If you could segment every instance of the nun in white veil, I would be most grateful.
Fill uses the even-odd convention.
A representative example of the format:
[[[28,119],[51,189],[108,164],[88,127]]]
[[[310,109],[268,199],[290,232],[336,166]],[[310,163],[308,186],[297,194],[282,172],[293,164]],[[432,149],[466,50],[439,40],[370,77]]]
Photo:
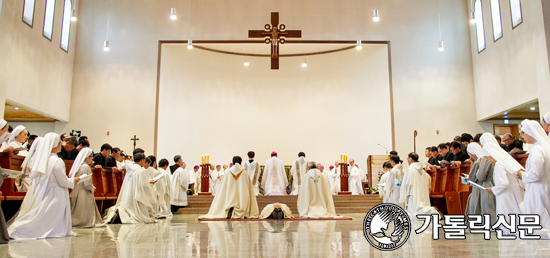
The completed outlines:
[[[494,179],[494,170],[495,164],[489,161],[488,157],[482,157],[479,163],[479,167],[475,175],[476,179],[478,180],[479,184],[486,188],[489,188],[495,186]],[[480,198],[481,214],[490,214],[490,224],[493,225],[496,221],[496,199],[494,194],[490,194],[486,191],[480,191]],[[490,142],[494,143],[496,146],[500,146],[494,135],[490,133],[484,133],[480,138],[480,143],[481,147]],[[483,156],[483,150],[481,155]]]
[[[495,163],[494,170],[494,176],[495,186],[486,189],[487,192],[496,196],[496,213],[504,215],[508,224],[510,223],[510,216],[516,216],[523,213],[524,189],[524,184],[516,178],[515,173],[523,168],[514,158],[498,145],[492,142],[488,142],[483,147],[483,155],[488,158],[491,162]],[[510,231],[506,228],[501,226],[501,229],[504,234],[510,234]],[[520,219],[516,217],[516,222]]]
[[[28,137],[27,138],[28,131],[24,126],[20,125],[17,125],[13,130],[8,139],[8,147],[12,147],[16,149],[20,148],[24,148],[23,144],[27,141]],[[18,155],[22,156],[26,156],[27,155],[27,151],[26,150],[22,150],[18,152]]]
[[[89,148],[84,148],[80,150],[74,162],[68,177],[71,178],[80,177],[84,175],[89,175],[87,179],[76,185],[70,195],[70,199],[72,220],[72,227],[83,227],[87,228],[104,226],[103,220],[96,204],[94,194],[95,188],[92,182],[92,171],[90,165],[92,163],[93,155],[93,151]]]
[[[37,150],[35,161],[31,170],[31,188],[25,197],[20,212],[12,225],[8,229],[10,236],[15,239],[32,239],[73,236],[76,235],[72,231],[71,211],[70,213],[68,188],[73,188],[80,178],[67,178],[65,171],[65,163],[56,155],[62,148],[59,135],[55,133],[48,133],[44,138],[41,145]]]
[[[31,183],[32,181],[30,177],[31,170],[33,165],[36,158],[36,151],[41,142],[43,138],[41,137],[37,137],[33,143],[33,144],[29,150],[27,155],[24,160],[21,167],[21,172],[22,170],[23,174],[17,181],[16,179],[16,186],[18,191],[21,192],[27,192],[30,188]]]
[[[474,142],[467,145],[467,151],[470,156],[470,160],[472,161],[471,168],[469,174],[468,180],[469,180],[477,184],[480,184],[479,180],[475,177],[479,169],[480,162],[482,158],[482,148],[478,143]],[[470,214],[474,215],[481,214],[481,198],[480,200],[481,188],[473,187],[470,195],[469,195],[465,211],[465,215],[470,215]]]
[[[550,133],[550,112],[547,112],[543,117],[543,119],[541,119],[541,124],[546,134],[549,135]]]
[[[521,123],[522,127],[521,132],[524,138],[528,144],[534,144],[532,149],[526,162],[526,167],[524,171],[517,171],[516,176],[526,184],[526,188],[524,206],[524,212],[527,214],[540,214],[540,225],[545,229],[550,229],[550,144],[550,140],[542,127],[537,121],[526,120]]]

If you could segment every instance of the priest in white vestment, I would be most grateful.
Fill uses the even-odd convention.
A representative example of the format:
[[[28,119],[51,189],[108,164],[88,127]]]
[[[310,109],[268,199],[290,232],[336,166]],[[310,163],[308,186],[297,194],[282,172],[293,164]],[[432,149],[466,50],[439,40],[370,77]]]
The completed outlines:
[[[191,189],[193,192],[195,189],[195,185],[197,184],[196,179],[198,173],[200,168],[198,165],[195,165],[192,170],[187,171],[188,177],[188,182],[189,184],[188,189]]]
[[[272,158],[266,161],[264,168],[261,186],[264,191],[264,195],[287,195],[286,188],[288,184],[288,181],[284,167],[283,161],[277,158],[277,153],[272,151],[271,156]]]
[[[217,165],[213,171],[211,173],[211,179],[212,187],[211,185],[212,193],[213,195],[217,194],[218,191],[221,184],[221,179],[223,175],[223,171],[221,169],[221,165]]]
[[[349,189],[348,189],[352,194],[353,195],[363,195],[364,191],[362,185],[363,177],[365,176],[363,172],[356,166],[353,159],[350,159],[349,164],[350,162],[350,166],[348,167],[349,171],[349,183],[348,185]]]
[[[259,193],[259,182],[260,170],[260,165],[254,160],[255,156],[255,154],[253,151],[249,151],[247,155],[249,158],[248,162],[244,162],[244,167],[249,173],[250,174],[254,190],[256,197]]]
[[[154,208],[155,197],[153,187],[151,184],[154,183],[143,167],[145,164],[145,155],[139,152],[134,155],[134,161],[126,161],[126,175],[116,205],[108,209],[104,221],[107,223],[114,223],[117,215],[122,223],[126,224],[129,223],[155,223],[153,207]]]
[[[515,159],[499,146],[492,142],[489,142],[483,145],[482,155],[495,164],[493,178],[494,178],[495,186],[487,188],[486,191],[491,194],[494,194],[496,198],[496,214],[504,214],[508,224],[511,221],[508,215],[516,214],[516,221],[520,221],[517,215],[524,213],[523,206],[525,191],[525,185],[521,181],[517,179],[515,173],[523,168]],[[502,226],[500,227],[504,234],[511,234],[510,230]]]
[[[219,194],[215,196],[209,210],[208,214],[200,216],[199,218],[217,218],[238,219],[257,218],[259,214],[258,206],[253,188],[248,171],[241,166],[242,160],[240,156],[234,156],[233,161],[234,165],[229,169],[229,173],[225,175],[221,185]]]
[[[319,171],[315,162],[309,162],[308,165],[309,171],[305,174],[301,184],[300,193],[298,196],[297,206],[299,214],[301,218],[331,218],[336,216],[335,208],[332,196],[330,192],[330,188],[328,180]]]
[[[388,202],[398,205],[404,208],[404,204],[399,201],[400,194],[400,190],[404,174],[403,167],[400,163],[401,163],[400,157],[396,155],[392,155],[390,158],[390,162],[392,166],[392,170],[388,172],[388,176],[385,189],[385,195],[388,199]]]
[[[303,152],[299,152],[298,156],[300,157],[293,163],[291,168],[290,171],[292,182],[292,190],[291,194],[294,195],[298,195],[300,186],[301,184],[301,180],[307,172],[308,170],[307,164],[307,160],[305,158],[305,153]]]
[[[169,168],[168,167],[169,163],[167,159],[160,159],[158,166],[158,174],[155,175],[155,179],[162,174],[162,177],[158,179],[154,185],[157,191],[157,200],[159,207],[156,218],[172,218],[172,214],[170,206],[171,202],[171,188],[170,173],[165,170]]]
[[[75,235],[72,231],[72,223],[68,189],[73,187],[79,182],[80,178],[68,178],[65,169],[65,164],[57,155],[61,150],[61,143],[59,135],[55,133],[48,133],[44,138],[36,154],[36,159],[31,172],[32,183],[31,188],[27,193],[23,202],[19,213],[13,224],[8,229],[10,237],[16,239],[28,239],[47,238],[66,237]]]
[[[540,225],[545,229],[550,229],[550,141],[548,135],[537,121],[530,121],[526,120],[521,123],[521,132],[527,144],[534,144],[527,160],[525,170],[521,170],[517,172],[517,176],[526,184],[525,191],[524,212],[527,214],[540,214]]]
[[[260,214],[260,218],[265,219],[287,219],[294,218],[290,209],[286,204],[280,203],[272,203],[267,205],[266,206],[262,211]]]
[[[174,214],[177,210],[182,207],[187,206],[188,202],[187,201],[187,191],[190,184],[188,180],[192,177],[190,177],[185,169],[187,163],[182,163],[180,167],[176,169],[172,175],[171,182],[171,203],[172,207],[171,209]]]
[[[329,186],[330,188],[330,183],[329,179],[330,175],[330,170],[325,168],[322,164],[318,163],[320,164],[317,164],[317,166],[319,170],[322,174],[329,182]]]
[[[340,175],[341,177],[339,166],[339,161],[335,161],[335,166],[331,166],[330,169],[330,175],[329,180],[331,189],[331,193],[334,195],[337,195],[340,190],[341,186]]]
[[[416,215],[439,214],[439,213],[434,207],[430,206],[429,192],[431,185],[431,178],[422,168],[422,164],[418,161],[419,157],[415,152],[408,154],[409,167],[405,173],[402,183],[399,202],[405,203],[405,208],[411,220],[418,220]]]

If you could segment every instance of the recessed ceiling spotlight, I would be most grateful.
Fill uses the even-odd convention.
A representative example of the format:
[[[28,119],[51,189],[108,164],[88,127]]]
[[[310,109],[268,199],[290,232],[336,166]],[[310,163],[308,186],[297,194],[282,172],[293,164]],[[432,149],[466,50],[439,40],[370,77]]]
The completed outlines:
[[[504,116],[504,118],[508,118],[508,116]]]
[[[531,107],[530,109],[531,111],[535,111],[536,109],[536,107]]]
[[[504,124],[509,124],[509,120],[505,119],[507,120],[504,120]]]
[[[19,108],[17,107],[13,108],[16,110],[19,110]]]
[[[508,113],[509,112],[504,112],[504,115],[507,115]]]

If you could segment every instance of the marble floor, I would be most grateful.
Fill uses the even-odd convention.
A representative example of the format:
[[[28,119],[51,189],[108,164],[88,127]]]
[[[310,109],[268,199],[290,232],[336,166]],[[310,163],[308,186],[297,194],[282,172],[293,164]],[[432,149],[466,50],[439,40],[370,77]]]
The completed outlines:
[[[382,252],[372,247],[363,236],[362,227],[364,214],[341,214],[355,218],[350,221],[308,221],[264,222],[198,222],[195,215],[176,215],[172,220],[161,220],[155,224],[119,225],[109,225],[103,228],[91,229],[73,229],[77,236],[69,238],[38,240],[12,241],[6,245],[0,245],[0,257],[185,257],[497,257],[550,257],[550,241],[506,240],[497,240],[494,233],[489,241],[485,241],[481,235],[466,234],[466,240],[431,240],[431,228],[418,235],[412,232],[410,238],[399,250]],[[413,223],[413,228],[417,229],[422,224]]]

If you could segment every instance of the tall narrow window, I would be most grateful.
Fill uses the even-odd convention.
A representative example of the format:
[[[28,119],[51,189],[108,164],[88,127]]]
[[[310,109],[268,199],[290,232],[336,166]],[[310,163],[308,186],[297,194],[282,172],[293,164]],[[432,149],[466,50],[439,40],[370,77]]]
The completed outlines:
[[[33,25],[33,20],[35,4],[35,0],[26,0],[24,1],[23,18],[23,22],[27,23],[28,25],[32,27]]]
[[[70,33],[70,26],[71,20],[70,22],[72,6],[71,0],[65,0],[64,7],[63,19],[62,23],[61,42],[61,48],[66,51],[68,52]]]
[[[521,24],[523,20],[522,20],[521,1],[519,0],[510,0],[511,13],[512,23],[512,27],[514,28]]]
[[[492,0],[490,1],[491,7],[491,16],[492,18],[493,36],[495,42],[503,36],[502,29],[501,17],[500,6],[499,0]]]
[[[55,0],[46,0],[46,3],[44,20],[43,35],[50,40],[52,39],[52,34],[54,17],[55,7]]]
[[[476,0],[475,3],[474,8],[476,23],[476,31],[477,39],[478,53],[482,51],[486,48],[485,36],[484,31],[483,17],[481,0]]]

